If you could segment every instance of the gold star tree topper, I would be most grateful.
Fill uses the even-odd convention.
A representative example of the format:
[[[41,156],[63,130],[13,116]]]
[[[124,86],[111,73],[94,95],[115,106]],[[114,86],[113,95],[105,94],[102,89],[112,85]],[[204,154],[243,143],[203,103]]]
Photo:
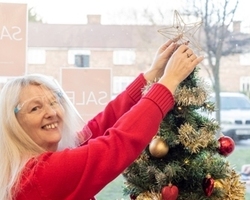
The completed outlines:
[[[198,53],[202,50],[199,44],[195,38],[195,35],[200,28],[202,24],[202,21],[197,22],[193,23],[185,23],[183,19],[181,17],[179,13],[175,10],[174,13],[173,24],[172,26],[168,26],[158,30],[158,32],[169,39],[172,39],[178,37],[180,38],[179,41],[182,44],[186,44],[188,43],[190,47],[192,47],[195,52]]]

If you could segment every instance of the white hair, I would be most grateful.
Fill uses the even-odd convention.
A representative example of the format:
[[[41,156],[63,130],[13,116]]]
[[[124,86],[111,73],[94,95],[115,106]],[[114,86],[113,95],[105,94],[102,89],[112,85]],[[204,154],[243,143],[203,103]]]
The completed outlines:
[[[18,191],[18,184],[20,180],[20,176],[24,167],[28,160],[46,151],[46,150],[36,144],[23,129],[20,125],[17,119],[14,111],[19,102],[19,97],[23,88],[29,85],[40,85],[54,92],[57,91],[59,95],[62,99],[61,103],[65,111],[63,120],[64,122],[61,141],[59,142],[58,151],[67,148],[73,148],[79,145],[77,134],[77,132],[81,131],[85,125],[83,121],[73,105],[58,83],[53,79],[44,75],[36,74],[28,75],[12,79],[5,84],[0,94],[0,160],[0,199],[8,200],[13,199]],[[86,125],[84,131],[85,141],[90,138],[92,133]]]

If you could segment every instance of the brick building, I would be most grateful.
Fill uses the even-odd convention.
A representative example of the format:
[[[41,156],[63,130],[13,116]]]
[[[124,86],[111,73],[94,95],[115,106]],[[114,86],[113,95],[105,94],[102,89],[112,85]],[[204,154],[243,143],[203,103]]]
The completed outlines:
[[[60,67],[67,67],[72,68],[76,67],[97,68],[108,68],[112,69],[113,85],[113,94],[115,95],[125,87],[136,75],[149,67],[152,61],[155,52],[158,46],[168,39],[157,32],[160,27],[155,26],[137,25],[101,25],[101,16],[97,15],[90,15],[88,18],[88,24],[79,25],[30,23],[28,25],[28,50],[27,73],[42,73],[53,76],[59,80]],[[220,77],[222,91],[246,91],[250,90],[250,53],[240,53],[221,58]],[[206,60],[202,64],[200,73],[203,78],[208,80],[209,74],[206,69]],[[234,23],[234,31],[240,32],[239,23]]]

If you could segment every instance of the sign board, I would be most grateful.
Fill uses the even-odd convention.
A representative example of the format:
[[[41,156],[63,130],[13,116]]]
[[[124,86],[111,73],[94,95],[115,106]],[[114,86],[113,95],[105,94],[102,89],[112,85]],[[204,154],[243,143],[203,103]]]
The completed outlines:
[[[104,109],[107,104],[111,99],[112,90],[111,89],[111,83],[112,78],[111,69],[106,69],[74,68],[61,68],[61,85],[67,95],[73,103],[80,114],[85,121],[87,121],[94,117],[97,114]]]
[[[0,3],[0,76],[17,76],[25,74],[26,66],[26,50],[27,40],[26,35],[27,29],[26,31],[27,21],[27,4],[4,3]]]

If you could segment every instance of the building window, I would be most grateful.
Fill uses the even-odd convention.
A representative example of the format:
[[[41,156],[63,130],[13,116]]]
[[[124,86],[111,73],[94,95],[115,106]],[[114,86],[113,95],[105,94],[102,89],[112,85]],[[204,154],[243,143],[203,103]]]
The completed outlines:
[[[78,67],[89,67],[89,55],[76,54],[75,57],[75,62],[74,64]]]
[[[250,53],[244,53],[246,54],[241,54],[240,57],[240,64],[243,65],[250,65]]]
[[[89,61],[90,63],[90,51],[86,50],[69,50],[68,53],[68,63],[72,65],[75,65],[77,67],[88,67],[90,66]]]
[[[43,49],[37,49],[29,48],[28,51],[28,64],[45,64],[46,62],[46,51]]]
[[[135,51],[131,50],[117,50],[113,52],[113,64],[116,65],[131,65],[135,64]]]
[[[115,95],[123,91],[134,79],[134,77],[130,76],[114,76],[113,79],[113,94]]]
[[[250,89],[250,76],[243,76],[245,77],[241,77],[240,80],[240,91],[244,93],[248,93],[249,95]]]

